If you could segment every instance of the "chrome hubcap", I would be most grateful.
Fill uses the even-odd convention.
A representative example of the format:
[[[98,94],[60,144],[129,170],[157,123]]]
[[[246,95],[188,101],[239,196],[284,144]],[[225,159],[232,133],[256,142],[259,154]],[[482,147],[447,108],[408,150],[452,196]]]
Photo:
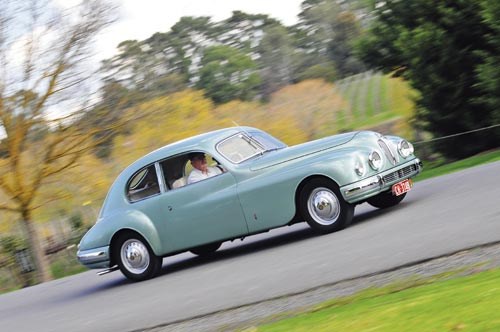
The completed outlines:
[[[136,274],[140,274],[144,272],[148,267],[150,262],[149,252],[147,248],[141,241],[134,239],[129,239],[123,243],[121,250],[121,259],[126,269],[132,273]]]
[[[337,220],[340,214],[340,204],[338,199],[336,195],[328,188],[321,187],[313,190],[310,195],[308,201],[308,209],[310,214],[314,220],[318,223],[322,225],[330,225],[334,224]]]

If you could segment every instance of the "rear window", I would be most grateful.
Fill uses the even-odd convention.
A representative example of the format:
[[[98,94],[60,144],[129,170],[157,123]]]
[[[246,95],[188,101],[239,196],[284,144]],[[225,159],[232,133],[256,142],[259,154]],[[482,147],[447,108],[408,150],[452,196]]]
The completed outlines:
[[[127,190],[127,196],[130,202],[134,202],[160,193],[160,188],[156,171],[155,165],[151,165],[144,168],[134,174],[131,178],[128,183]]]

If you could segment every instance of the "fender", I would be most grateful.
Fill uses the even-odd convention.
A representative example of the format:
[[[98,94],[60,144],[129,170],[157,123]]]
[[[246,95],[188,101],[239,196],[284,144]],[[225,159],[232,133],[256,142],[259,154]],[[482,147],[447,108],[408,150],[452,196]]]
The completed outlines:
[[[149,218],[143,213],[139,211],[131,209],[107,216],[95,224],[86,234],[82,239],[80,243],[80,250],[86,250],[100,247],[109,246],[114,235],[123,230],[131,230],[140,234],[149,244],[156,255],[161,256],[164,254],[164,249],[157,230],[155,226]]]

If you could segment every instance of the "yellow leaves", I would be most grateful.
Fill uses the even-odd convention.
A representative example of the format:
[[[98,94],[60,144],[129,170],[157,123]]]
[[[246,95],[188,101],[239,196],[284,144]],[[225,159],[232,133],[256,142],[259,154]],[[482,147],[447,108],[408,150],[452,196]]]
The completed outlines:
[[[211,101],[203,96],[203,91],[187,90],[150,100],[128,111],[131,119],[132,132],[128,135],[116,138],[113,159],[123,168],[141,156],[164,145],[189,137],[212,130],[240,125],[257,127],[267,131],[291,145],[299,143],[334,133],[336,129],[334,123],[336,110],[344,107],[345,102],[334,90],[334,86],[321,80],[308,80],[295,85],[289,86],[275,93],[268,104],[253,102],[232,101],[215,108]]]
[[[287,86],[273,95],[269,104],[265,106],[267,113],[270,117],[270,126],[262,129],[266,129],[276,136],[280,136],[287,144],[295,144],[315,139],[335,133],[337,129],[335,125],[335,118],[336,114],[343,106],[345,102],[339,95],[335,93],[334,85],[321,80],[307,80],[294,85]]]
[[[185,138],[219,128],[218,123],[214,115],[212,102],[204,97],[202,91],[185,90],[168,96],[159,97],[144,103],[129,111],[134,113],[130,117],[133,122],[131,135],[118,137],[115,141],[115,148],[113,152],[113,159],[117,161],[123,168],[143,155],[162,146]]]

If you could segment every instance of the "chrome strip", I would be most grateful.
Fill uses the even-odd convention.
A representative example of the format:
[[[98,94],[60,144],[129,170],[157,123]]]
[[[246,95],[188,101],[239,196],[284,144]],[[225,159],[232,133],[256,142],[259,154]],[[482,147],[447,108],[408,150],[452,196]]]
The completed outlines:
[[[90,266],[99,263],[105,263],[109,261],[109,246],[105,246],[107,247],[93,248],[95,249],[85,250],[79,250],[77,253],[77,257],[79,261],[81,264]]]
[[[395,166],[398,161],[395,155],[387,142],[382,138],[381,137],[378,141],[378,143],[380,147],[381,148],[388,159]]]
[[[101,276],[117,270],[120,268],[118,266],[114,266],[114,267],[109,268],[102,271],[97,272],[97,275]]]
[[[365,192],[376,188],[381,186],[382,182],[380,176],[376,176],[362,181],[357,183],[355,187],[348,189],[344,191],[346,197],[361,194]]]
[[[410,178],[420,173],[422,168],[422,162],[417,158],[406,163],[395,169],[394,168],[384,172],[382,172],[377,175],[361,181],[342,187],[342,192],[346,201],[350,203],[354,203],[356,202],[377,194],[389,188],[392,184],[404,179]],[[411,171],[407,172],[404,171],[411,168]],[[384,179],[388,179],[385,182]]]
[[[159,162],[155,162],[155,169],[157,173],[157,179],[159,184],[160,192],[160,193],[164,193],[167,191],[166,182],[164,176],[164,174],[162,170]]]

